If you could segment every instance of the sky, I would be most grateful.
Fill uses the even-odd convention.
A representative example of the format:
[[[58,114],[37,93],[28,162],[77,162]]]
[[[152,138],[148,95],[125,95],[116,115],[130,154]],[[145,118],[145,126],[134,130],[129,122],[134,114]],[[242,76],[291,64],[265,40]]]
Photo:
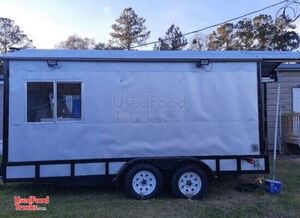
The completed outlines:
[[[70,35],[75,33],[82,37],[94,38],[98,42],[107,42],[110,38],[111,26],[121,13],[124,8],[128,7],[132,7],[138,15],[146,19],[146,25],[151,32],[148,42],[157,40],[157,38],[163,36],[172,23],[179,26],[183,33],[199,29],[264,7],[281,1],[279,0],[180,0],[50,0],[0,0],[0,17],[6,17],[14,20],[17,25],[33,40],[33,44],[38,48],[54,48],[55,44],[65,39]],[[274,17],[280,6],[264,11],[264,13],[272,15]],[[192,38],[188,37],[189,41]]]

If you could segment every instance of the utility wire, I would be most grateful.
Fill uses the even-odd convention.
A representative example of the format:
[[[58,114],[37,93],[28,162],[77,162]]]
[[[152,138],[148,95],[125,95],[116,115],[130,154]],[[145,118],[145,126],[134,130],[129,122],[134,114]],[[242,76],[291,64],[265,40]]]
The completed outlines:
[[[265,7],[248,13],[231,19],[226,20],[222,22],[205,27],[204,28],[189,32],[182,34],[180,38],[185,36],[188,35],[203,31],[211,28],[216,27],[221,25],[235,20],[240,19],[247,16],[258,13],[259,12],[263,11],[270,8],[275,7],[282,4],[283,3],[288,3],[289,0],[284,0],[282,1]],[[158,41],[154,41],[147,43],[135,46],[129,47],[132,48],[136,48],[149,45],[155,44],[161,41],[156,40]],[[166,41],[174,39],[179,37],[171,37],[169,38],[160,40],[162,41]]]

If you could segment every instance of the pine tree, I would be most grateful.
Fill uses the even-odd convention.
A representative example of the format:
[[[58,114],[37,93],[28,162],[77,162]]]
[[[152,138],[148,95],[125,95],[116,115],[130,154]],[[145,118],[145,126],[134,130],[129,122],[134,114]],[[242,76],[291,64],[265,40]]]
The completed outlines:
[[[216,31],[213,31],[212,33],[208,35],[208,39],[207,48],[209,50],[221,50],[220,45],[221,43],[218,37],[218,35]]]
[[[129,50],[132,46],[140,45],[146,42],[150,35],[150,30],[149,32],[144,24],[146,19],[138,16],[132,8],[125,8],[118,19],[117,19],[115,24],[111,25],[113,30],[110,34],[112,38],[113,45],[116,47],[124,48]]]
[[[253,22],[254,30],[254,38],[256,41],[256,46],[255,50],[273,50],[272,47],[274,35],[276,28],[276,27],[272,18],[270,15],[260,15],[256,17],[255,17],[252,22]]]
[[[209,40],[208,47],[209,50],[233,50],[234,48],[234,42],[235,37],[234,34],[234,25],[231,23],[226,23],[218,27],[216,31],[212,31],[214,32],[208,36]]]
[[[239,21],[238,22],[235,26],[235,38],[234,49],[237,50],[253,50],[255,49],[254,40],[254,27],[251,19],[248,19],[246,18]]]
[[[273,50],[280,50],[284,51],[289,50],[293,50],[299,47],[299,43],[300,41],[299,36],[294,30],[296,27],[296,25],[292,24],[292,20],[288,17],[284,16],[280,16],[275,20],[276,30],[274,33],[273,42]]]
[[[154,50],[182,50],[187,44],[187,39],[183,37],[179,27],[175,27],[175,24],[172,24],[165,34],[164,38],[158,38],[158,43],[154,45]]]
[[[292,22],[291,18],[284,16],[280,16],[275,20],[269,15],[262,14],[252,19],[241,19],[238,23],[234,25],[230,23],[223,24],[214,31],[208,36],[208,49],[212,50],[277,50],[284,51],[297,49],[299,47],[300,39],[298,34],[294,30],[296,27]]]

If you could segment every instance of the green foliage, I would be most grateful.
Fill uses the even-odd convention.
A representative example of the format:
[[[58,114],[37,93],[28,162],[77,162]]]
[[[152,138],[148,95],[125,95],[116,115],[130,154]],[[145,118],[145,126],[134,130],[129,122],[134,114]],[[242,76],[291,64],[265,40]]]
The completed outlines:
[[[250,19],[245,18],[245,19],[240,20],[235,26],[236,29],[235,36],[236,37],[234,45],[235,48],[239,48],[239,50],[252,50],[254,49],[253,44],[254,46],[254,27],[252,24],[252,20]]]
[[[179,27],[177,26],[176,28],[174,24],[172,24],[165,34],[164,38],[158,38],[158,43],[154,45],[154,50],[182,50],[187,44],[187,39],[186,39],[182,36],[182,32],[181,32]]]
[[[15,25],[14,21],[8,18],[0,17],[0,52],[2,53],[6,53],[8,52],[10,48],[15,46],[19,48],[23,48],[32,47],[32,40],[29,39],[27,35],[23,33],[23,32],[18,25]]]
[[[255,46],[255,50],[271,50],[272,48],[272,43],[274,40],[274,34],[276,29],[276,25],[275,25],[273,20],[271,16],[269,15],[259,15],[253,19],[254,33],[255,40],[257,40],[257,44]]]
[[[217,30],[212,32],[213,33],[209,35],[209,39],[208,46],[209,50],[233,50],[234,48],[234,25],[231,23],[226,23],[217,28]]]
[[[275,20],[277,28],[275,32],[274,31],[274,36],[276,40],[274,40],[274,46],[275,50],[292,50],[299,47],[299,40],[300,42],[299,35],[294,31],[293,31],[296,27],[296,25],[292,24],[292,20],[290,18],[283,16],[281,16]]]
[[[138,45],[145,43],[147,39],[148,39],[150,35],[150,30],[149,32],[144,24],[146,19],[138,16],[132,8],[125,8],[118,19],[116,19],[116,23],[112,25],[112,30],[113,30],[110,34],[112,38],[111,44],[115,47],[117,47],[130,50],[129,49],[133,46]]]
[[[239,21],[235,24],[231,23],[226,23],[220,26],[208,36],[208,50],[264,50],[273,51],[271,50],[288,51],[298,49],[300,40],[298,34],[294,30],[296,27],[292,22],[291,18],[284,16],[280,16],[274,20],[271,15],[260,15],[250,19],[243,19]]]

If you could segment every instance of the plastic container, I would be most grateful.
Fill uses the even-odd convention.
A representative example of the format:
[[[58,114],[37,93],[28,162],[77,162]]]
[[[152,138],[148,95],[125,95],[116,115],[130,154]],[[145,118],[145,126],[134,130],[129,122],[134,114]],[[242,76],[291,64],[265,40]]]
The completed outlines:
[[[280,181],[268,179],[266,180],[265,181],[265,190],[270,193],[275,194],[279,193],[281,192],[282,184]]]

